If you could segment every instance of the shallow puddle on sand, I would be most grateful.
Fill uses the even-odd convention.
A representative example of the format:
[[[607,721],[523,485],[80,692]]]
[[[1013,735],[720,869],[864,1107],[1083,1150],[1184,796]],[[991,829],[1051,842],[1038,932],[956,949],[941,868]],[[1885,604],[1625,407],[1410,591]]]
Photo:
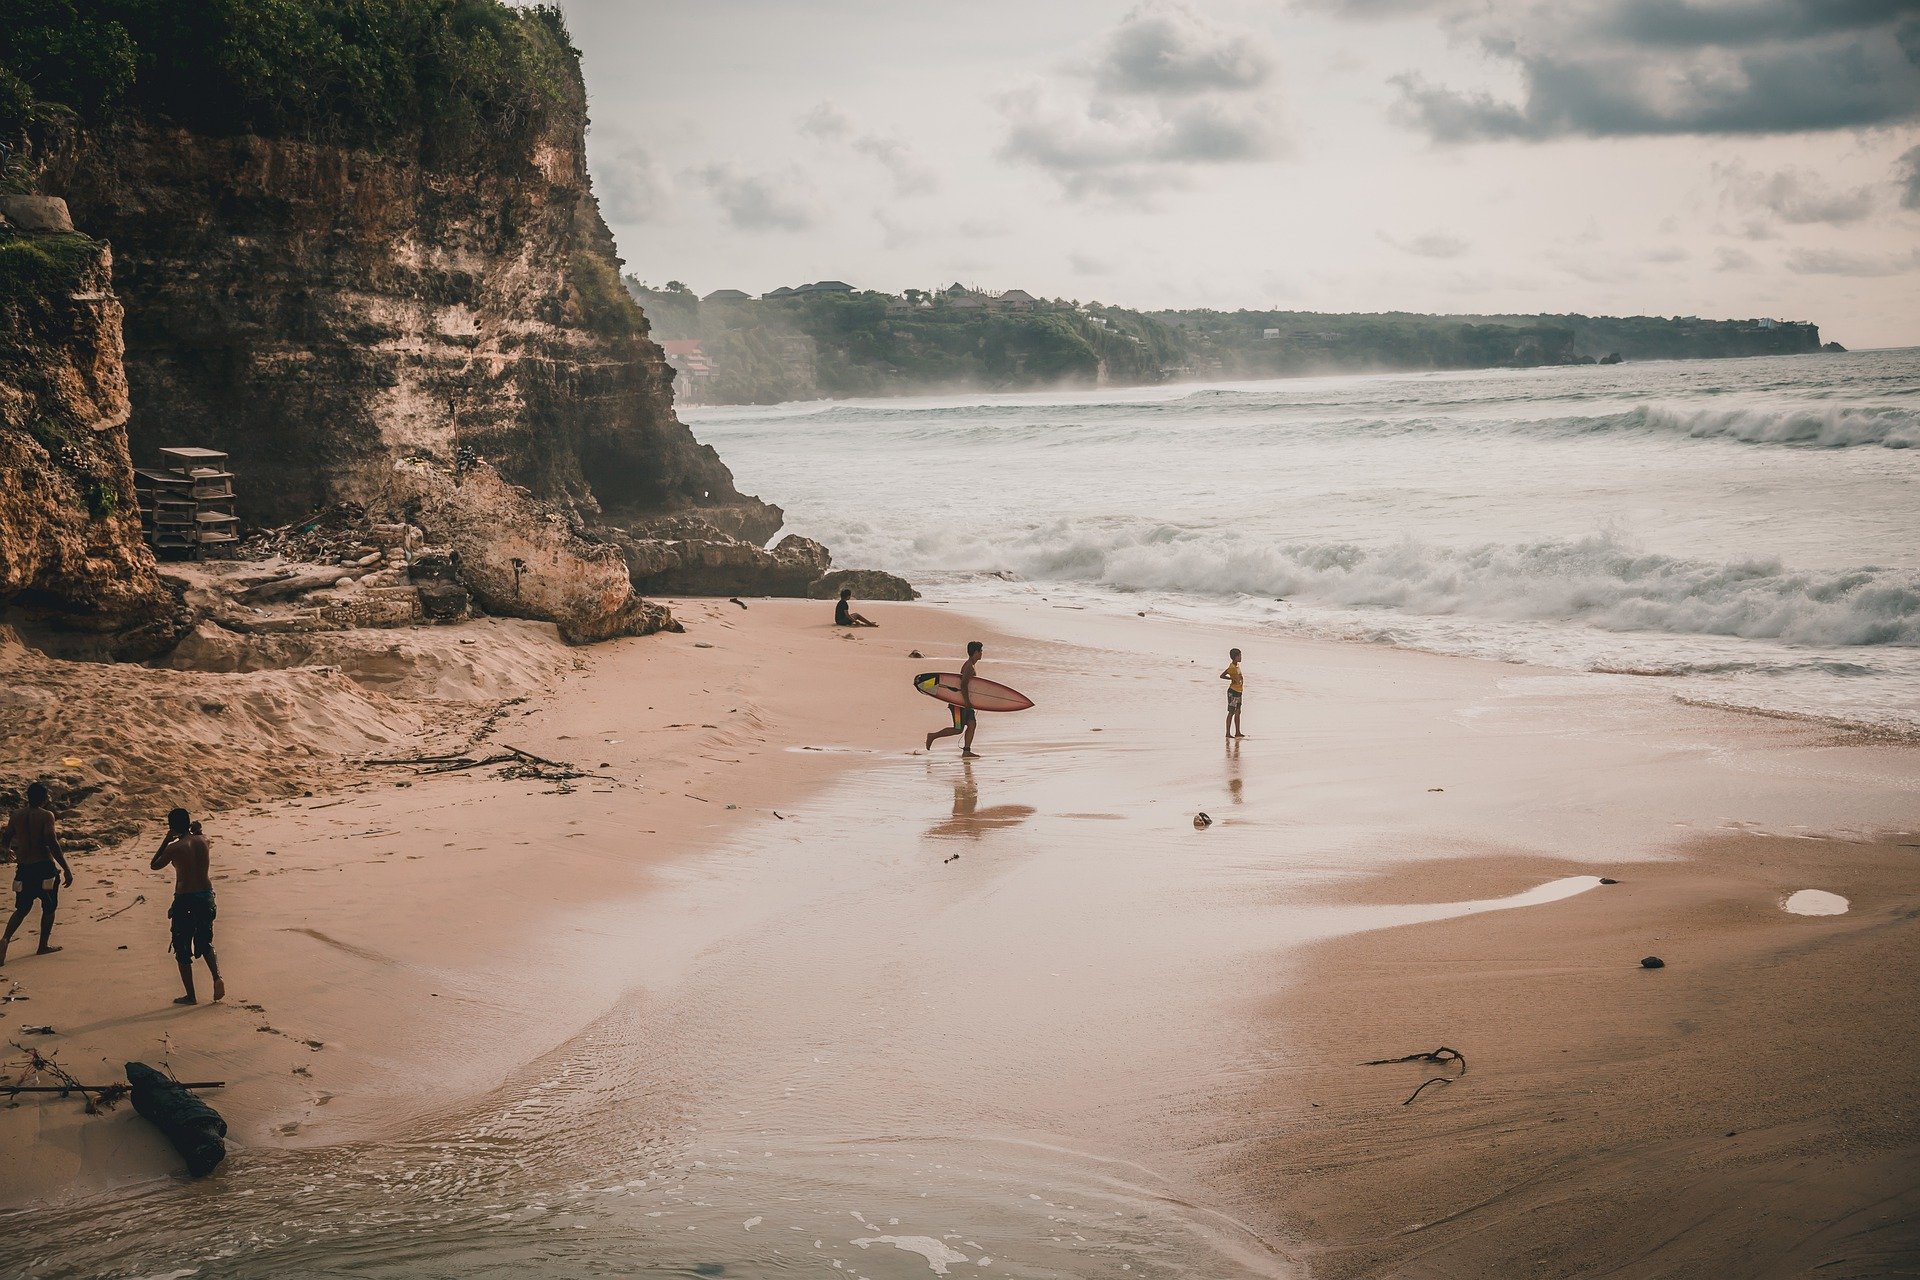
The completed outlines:
[[[1782,908],[1792,914],[1808,916],[1827,916],[1845,914],[1851,903],[1844,897],[1824,890],[1806,889],[1793,893],[1782,901]]]

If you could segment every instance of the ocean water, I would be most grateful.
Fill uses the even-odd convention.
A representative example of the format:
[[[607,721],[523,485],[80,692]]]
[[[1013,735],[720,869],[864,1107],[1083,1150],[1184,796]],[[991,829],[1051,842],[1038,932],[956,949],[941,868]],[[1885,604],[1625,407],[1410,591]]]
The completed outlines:
[[[1244,625],[1251,647],[1265,633],[1338,638],[1641,678],[1688,700],[1920,733],[1920,348],[1862,353],[1530,370],[1335,376],[1252,383],[689,409],[682,416],[729,461],[742,488],[785,507],[789,530],[829,544],[838,564],[898,571],[938,600],[1032,597],[1089,608],[1176,613]]]

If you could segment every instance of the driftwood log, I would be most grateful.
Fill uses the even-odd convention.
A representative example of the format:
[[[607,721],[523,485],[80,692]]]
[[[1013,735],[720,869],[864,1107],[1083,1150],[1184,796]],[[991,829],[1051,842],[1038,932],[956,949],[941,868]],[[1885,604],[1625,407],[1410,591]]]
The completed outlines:
[[[295,575],[259,584],[240,592],[237,597],[241,602],[252,604],[275,601],[334,586],[342,576],[353,576],[349,568],[342,566],[327,571]]]
[[[212,1172],[226,1157],[224,1140],[227,1130],[223,1117],[182,1085],[143,1063],[131,1061],[125,1065],[135,1110],[158,1128],[185,1161],[190,1174],[198,1179]]]

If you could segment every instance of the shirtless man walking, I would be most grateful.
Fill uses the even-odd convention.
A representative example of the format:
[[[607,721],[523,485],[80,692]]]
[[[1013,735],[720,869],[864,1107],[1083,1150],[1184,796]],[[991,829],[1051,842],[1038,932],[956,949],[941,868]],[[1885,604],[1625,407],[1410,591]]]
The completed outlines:
[[[197,1005],[192,965],[194,956],[204,957],[213,980],[213,1001],[224,998],[225,989],[213,947],[215,904],[210,878],[210,850],[206,838],[198,831],[185,808],[174,808],[168,815],[169,832],[150,862],[155,871],[171,865],[176,873],[175,895],[168,913],[171,924],[171,948],[174,952],[186,994],[173,1002],[178,1005]]]
[[[15,908],[0,939],[0,964],[4,964],[9,943],[36,901],[41,905],[40,939],[37,954],[50,954],[63,949],[49,944],[58,902],[58,888],[72,886],[72,873],[59,846],[48,788],[37,780],[26,788],[27,806],[14,812],[0,837],[0,848],[11,853],[16,865],[14,878]]]
[[[930,751],[934,741],[964,732],[962,758],[977,758],[972,748],[977,722],[977,712],[972,704],[970,685],[976,674],[976,666],[983,654],[984,644],[978,640],[969,642],[967,647],[968,657],[960,672],[960,704],[949,704],[953,723],[949,728],[929,733],[925,740],[925,748]]]

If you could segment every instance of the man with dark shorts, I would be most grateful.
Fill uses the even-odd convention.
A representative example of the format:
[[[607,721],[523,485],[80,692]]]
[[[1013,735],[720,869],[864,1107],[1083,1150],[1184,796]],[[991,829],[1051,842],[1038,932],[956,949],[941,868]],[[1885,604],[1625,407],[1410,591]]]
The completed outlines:
[[[971,682],[976,673],[976,666],[985,651],[982,642],[970,641],[967,648],[968,657],[960,672],[960,704],[950,704],[953,725],[946,729],[929,733],[926,737],[925,748],[930,751],[934,742],[943,738],[964,733],[962,758],[977,758],[972,746],[977,725],[977,713],[971,701]]]
[[[48,789],[38,780],[27,787],[27,806],[13,812],[0,839],[0,848],[11,854],[16,866],[13,882],[15,908],[0,939],[0,964],[4,964],[9,944],[36,901],[41,907],[40,939],[36,954],[50,954],[63,949],[49,944],[57,908],[59,887],[72,885],[72,874],[58,842]]]
[[[154,871],[172,865],[176,874],[175,896],[168,913],[171,924],[171,944],[186,994],[173,1002],[179,1005],[198,1004],[191,963],[195,955],[205,959],[213,980],[213,1000],[218,1001],[224,997],[225,989],[213,947],[213,928],[216,912],[210,877],[210,851],[208,842],[185,809],[176,807],[168,815],[169,831],[150,863]]]

